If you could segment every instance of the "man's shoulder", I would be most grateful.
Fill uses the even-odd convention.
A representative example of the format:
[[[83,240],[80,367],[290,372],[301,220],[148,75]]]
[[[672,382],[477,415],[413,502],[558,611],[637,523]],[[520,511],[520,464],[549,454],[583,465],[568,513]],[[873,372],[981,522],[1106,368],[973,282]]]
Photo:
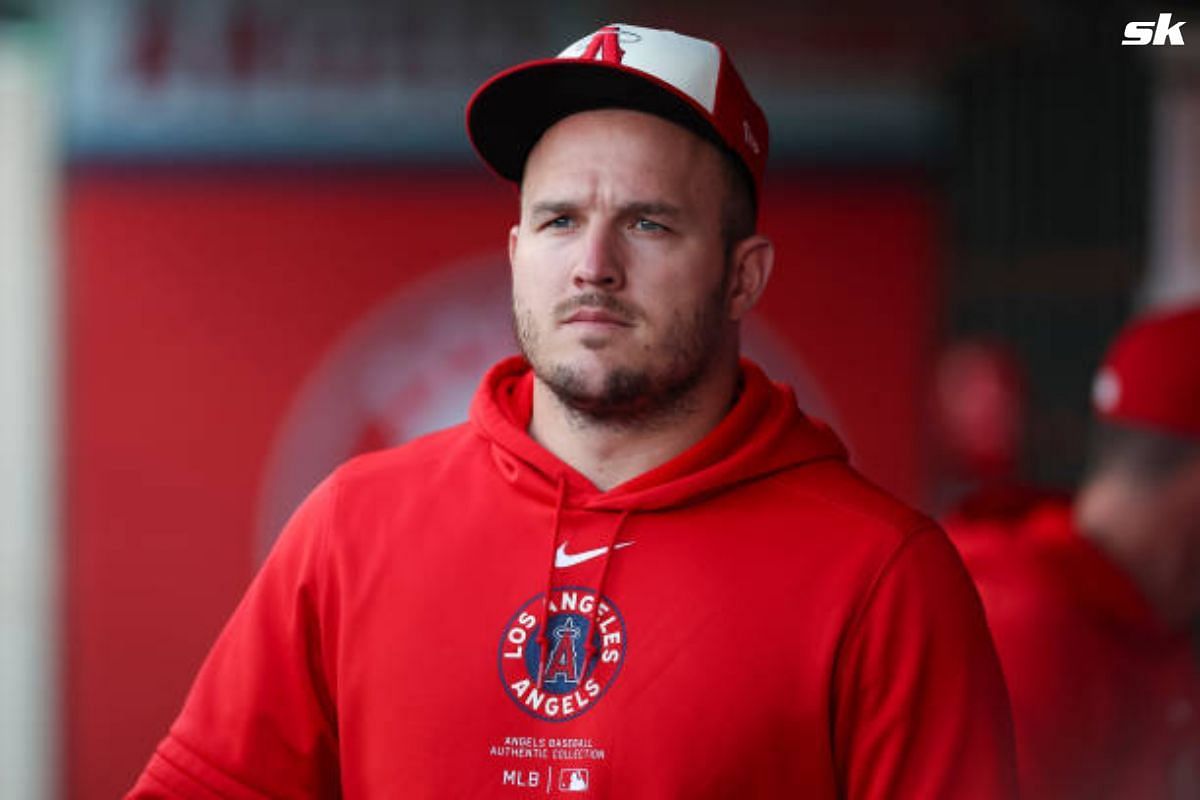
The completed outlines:
[[[901,544],[918,531],[937,528],[937,524],[926,515],[907,504],[876,484],[840,459],[829,459],[780,473],[771,482],[782,512],[804,526],[816,525],[842,536],[890,549]]]
[[[948,529],[978,587],[995,629],[1002,631],[1010,627],[1024,637],[1041,631],[1047,639],[1077,643],[1082,638],[1112,639],[1114,643],[1155,627],[1148,604],[1128,574],[1075,527],[1069,501],[1051,498],[1033,508],[1023,518],[1002,524],[965,526],[952,524]]]
[[[1081,610],[1072,594],[1076,587],[1070,579],[1077,566],[1092,566],[1089,549],[1070,526],[1070,503],[1048,498],[1018,516],[953,516],[946,521],[946,528],[978,587],[990,613],[999,625],[1009,616],[1021,622],[1027,617],[1036,617],[1042,625],[1064,617],[1075,618]]]

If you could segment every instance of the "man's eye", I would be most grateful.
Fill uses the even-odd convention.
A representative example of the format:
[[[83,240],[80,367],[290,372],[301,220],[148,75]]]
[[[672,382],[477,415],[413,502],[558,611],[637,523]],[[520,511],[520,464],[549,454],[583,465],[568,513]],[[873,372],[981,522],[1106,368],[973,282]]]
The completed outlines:
[[[640,231],[649,232],[665,231],[665,227],[659,223],[645,218],[640,218],[635,223],[635,228]]]
[[[544,227],[552,229],[565,229],[570,227],[574,223],[570,217],[563,215],[559,216],[554,218],[545,223]]]

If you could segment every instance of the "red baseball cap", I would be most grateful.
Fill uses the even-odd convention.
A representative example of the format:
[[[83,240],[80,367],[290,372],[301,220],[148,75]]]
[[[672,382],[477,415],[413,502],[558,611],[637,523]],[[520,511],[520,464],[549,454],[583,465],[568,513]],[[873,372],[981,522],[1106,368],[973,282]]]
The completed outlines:
[[[1200,304],[1193,304],[1178,309],[1155,313],[1135,320],[1122,331],[1111,346],[1097,374],[1093,388],[1093,402],[1098,417],[1110,421],[1148,426],[1168,433],[1200,439]]]
[[[581,111],[605,108],[626,108],[654,114],[681,125],[737,156],[751,180],[756,196],[760,190],[768,152],[768,130],[765,116],[748,91],[724,48],[716,43],[667,31],[618,23],[605,26],[572,44],[556,57],[523,63],[495,75],[477,90],[467,105],[467,130],[472,143],[482,160],[505,180],[520,181],[528,155],[544,132],[562,118]]]

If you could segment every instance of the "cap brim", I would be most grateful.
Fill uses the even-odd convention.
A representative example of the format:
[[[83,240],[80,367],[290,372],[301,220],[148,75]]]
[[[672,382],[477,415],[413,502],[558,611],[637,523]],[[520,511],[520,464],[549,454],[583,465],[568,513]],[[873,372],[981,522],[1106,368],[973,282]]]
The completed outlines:
[[[467,106],[467,128],[472,144],[483,161],[502,177],[520,182],[527,157],[544,132],[564,117],[583,111],[607,108],[625,108],[652,113],[689,129],[723,149],[727,147],[698,104],[676,89],[652,75],[631,68],[599,61],[548,59],[521,64],[496,75],[477,90]]]

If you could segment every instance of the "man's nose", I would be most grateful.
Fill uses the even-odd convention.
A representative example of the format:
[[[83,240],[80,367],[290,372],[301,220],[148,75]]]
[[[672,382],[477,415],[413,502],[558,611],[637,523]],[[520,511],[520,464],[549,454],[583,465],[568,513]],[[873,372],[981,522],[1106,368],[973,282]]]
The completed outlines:
[[[581,242],[582,249],[573,268],[572,281],[576,288],[597,288],[612,292],[623,288],[625,281],[625,271],[618,234],[606,226],[596,225],[587,230]]]

